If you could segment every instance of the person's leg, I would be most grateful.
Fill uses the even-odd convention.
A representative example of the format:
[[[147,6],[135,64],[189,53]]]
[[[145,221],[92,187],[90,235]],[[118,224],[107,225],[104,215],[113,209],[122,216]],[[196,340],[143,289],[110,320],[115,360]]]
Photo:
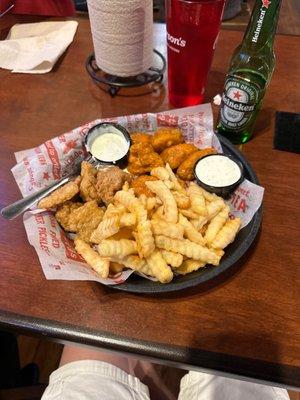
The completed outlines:
[[[227,378],[219,376],[192,371],[182,378],[178,400],[288,400],[289,398],[287,391],[283,389],[234,379]]]
[[[105,352],[98,349],[72,345],[65,346],[61,357],[60,366],[76,361],[83,360],[96,360],[105,362],[113,365],[121,369],[127,373],[138,378],[142,382],[148,386],[151,396],[151,398],[156,399],[173,400],[177,399],[178,389],[179,382],[184,373],[180,374],[178,370],[175,370],[145,361],[133,358]],[[169,386],[171,382],[172,387]]]
[[[65,345],[63,351],[60,362],[60,367],[71,362],[83,360],[96,360],[109,363],[121,369],[129,374],[133,373],[129,365],[128,358],[121,356],[115,355],[96,349],[81,346],[69,345]]]
[[[76,346],[65,346],[61,359],[60,368],[51,374],[49,384],[41,400],[116,400],[150,400],[148,388],[135,376],[129,374],[130,370],[129,363],[127,358],[88,348]]]

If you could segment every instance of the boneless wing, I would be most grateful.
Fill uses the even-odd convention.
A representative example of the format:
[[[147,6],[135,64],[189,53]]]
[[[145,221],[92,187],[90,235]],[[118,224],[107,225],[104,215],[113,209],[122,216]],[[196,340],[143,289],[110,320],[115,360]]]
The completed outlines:
[[[148,133],[138,132],[133,132],[135,133],[131,133],[130,136],[133,143],[134,144],[138,143],[147,144],[151,144],[151,135],[147,134]]]
[[[159,128],[152,137],[152,145],[155,151],[160,152],[169,147],[184,142],[184,140],[183,136],[181,132],[178,128]]]
[[[177,170],[177,174],[182,180],[186,180],[190,181],[194,179],[194,169],[196,162],[205,156],[211,154],[215,154],[218,152],[213,148],[208,148],[200,150],[196,152],[189,155],[179,166]]]
[[[146,173],[151,171],[151,169],[165,164],[159,154],[155,152],[151,144],[147,143],[138,142],[133,144],[130,149],[129,158],[129,162],[127,168],[129,172],[135,175],[142,175]]]
[[[188,143],[180,143],[180,144],[172,146],[164,150],[161,154],[161,156],[163,160],[166,164],[168,163],[172,169],[177,169],[180,164],[186,159],[186,157],[195,152],[199,150],[197,147],[192,144]]]

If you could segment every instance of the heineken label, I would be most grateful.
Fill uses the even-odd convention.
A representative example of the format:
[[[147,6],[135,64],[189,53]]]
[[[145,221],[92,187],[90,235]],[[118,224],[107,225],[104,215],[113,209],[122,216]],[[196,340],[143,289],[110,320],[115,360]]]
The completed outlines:
[[[259,97],[259,92],[255,86],[249,82],[238,78],[228,77],[225,83],[225,88],[222,96],[221,117],[221,121],[224,126],[228,128],[243,128],[249,121],[258,103]]]

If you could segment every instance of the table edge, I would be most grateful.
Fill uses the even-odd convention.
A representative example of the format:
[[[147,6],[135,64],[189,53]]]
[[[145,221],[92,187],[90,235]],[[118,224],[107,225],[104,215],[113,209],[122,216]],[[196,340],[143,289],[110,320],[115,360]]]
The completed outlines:
[[[210,372],[218,375],[277,386],[283,386],[289,389],[299,389],[300,385],[300,368],[283,364],[272,363],[241,357],[192,348],[187,348],[182,346],[170,345],[154,342],[132,339],[123,336],[112,334],[108,332],[82,328],[74,325],[16,314],[8,311],[0,311],[0,328],[16,332],[50,339],[62,342],[72,342],[95,347],[100,347],[110,351],[129,354],[135,356],[147,359],[151,361],[165,364],[185,369],[191,369],[206,372]]]

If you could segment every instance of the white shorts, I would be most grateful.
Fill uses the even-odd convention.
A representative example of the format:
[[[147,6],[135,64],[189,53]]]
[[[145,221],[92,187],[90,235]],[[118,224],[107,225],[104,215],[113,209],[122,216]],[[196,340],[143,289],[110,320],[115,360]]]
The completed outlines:
[[[65,365],[52,373],[50,377],[49,385],[42,396],[42,400],[150,400],[149,390],[147,386],[141,383],[139,379],[108,363],[104,362],[88,360],[83,360],[70,363]],[[289,397],[286,390],[278,388],[236,380],[198,372],[190,372],[182,378],[178,400],[288,400]]]

